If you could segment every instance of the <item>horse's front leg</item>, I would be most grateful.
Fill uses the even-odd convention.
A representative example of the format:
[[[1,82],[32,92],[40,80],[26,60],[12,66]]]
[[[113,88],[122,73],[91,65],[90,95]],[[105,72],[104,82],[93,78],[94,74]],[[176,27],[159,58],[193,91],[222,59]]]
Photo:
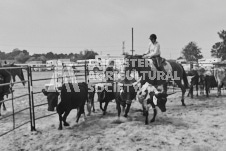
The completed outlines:
[[[178,87],[180,87],[182,92],[182,96],[181,103],[182,101],[182,106],[186,106],[184,102],[184,97],[186,90],[185,86],[183,86],[181,81],[179,80],[175,81],[177,83]]]

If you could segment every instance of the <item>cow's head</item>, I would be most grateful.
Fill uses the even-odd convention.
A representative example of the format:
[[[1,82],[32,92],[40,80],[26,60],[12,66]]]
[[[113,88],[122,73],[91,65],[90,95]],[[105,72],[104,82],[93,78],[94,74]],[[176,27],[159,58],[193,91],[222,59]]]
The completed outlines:
[[[57,105],[58,104],[58,100],[59,92],[55,91],[56,92],[49,92],[44,89],[42,89],[42,93],[46,96],[47,96],[48,107],[48,111],[54,111],[54,109]]]
[[[166,109],[167,96],[169,96],[165,93],[157,93],[158,94],[155,94],[156,99],[157,97],[157,104],[156,104],[163,113],[164,111],[165,113]]]
[[[148,103],[153,102],[155,106],[158,106],[163,113],[164,111],[165,113],[166,109],[165,105],[167,101],[167,94],[163,92],[158,91],[156,88],[148,83],[145,83],[142,87],[137,94],[137,99],[141,104],[145,106],[146,105],[148,105],[144,103],[150,102]]]

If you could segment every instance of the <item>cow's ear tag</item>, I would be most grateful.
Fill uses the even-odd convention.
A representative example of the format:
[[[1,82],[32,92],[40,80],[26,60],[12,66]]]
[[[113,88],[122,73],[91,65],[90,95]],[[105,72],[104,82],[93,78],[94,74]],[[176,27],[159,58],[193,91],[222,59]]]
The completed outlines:
[[[156,106],[157,104],[157,99],[154,94],[153,98],[153,102]]]

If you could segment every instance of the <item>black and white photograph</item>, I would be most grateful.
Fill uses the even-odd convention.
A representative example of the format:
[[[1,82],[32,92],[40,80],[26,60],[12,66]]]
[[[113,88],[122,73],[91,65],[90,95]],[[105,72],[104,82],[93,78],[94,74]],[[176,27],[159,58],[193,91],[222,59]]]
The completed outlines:
[[[226,0],[171,0],[165,1],[139,0],[0,0],[0,151],[226,151],[226,19]]]

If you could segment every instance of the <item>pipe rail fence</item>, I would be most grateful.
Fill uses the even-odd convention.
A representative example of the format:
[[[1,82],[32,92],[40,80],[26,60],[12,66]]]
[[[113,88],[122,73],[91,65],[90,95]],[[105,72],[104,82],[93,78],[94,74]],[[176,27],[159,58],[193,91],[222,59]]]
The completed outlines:
[[[0,101],[1,104],[5,102],[11,101],[11,103],[12,113],[8,115],[4,116],[0,118],[0,122],[7,118],[12,117],[13,124],[12,129],[11,129],[7,131],[2,132],[4,133],[0,133],[0,137],[7,134],[12,131],[13,131],[26,124],[30,123],[31,130],[33,129],[32,118],[29,119],[28,121],[24,122],[21,124],[16,126],[16,124],[15,115],[16,115],[24,111],[29,110],[30,116],[31,117],[32,111],[32,105],[30,97],[31,94],[29,90],[30,90],[30,81],[28,80],[23,80],[25,81],[13,82],[8,83],[0,84],[1,89],[3,86],[10,85],[12,88],[14,84],[22,83],[24,82],[28,82],[28,93],[18,96],[14,97],[14,92],[11,93],[11,98],[5,99],[4,101],[4,97],[3,95],[3,100]],[[15,111],[15,104],[14,104],[16,100],[17,99],[25,97],[28,96],[29,106],[29,107],[24,108],[17,111]],[[24,69],[28,72],[26,73],[29,74],[29,67],[27,66],[25,67],[6,67],[0,68],[0,70],[7,69]]]

